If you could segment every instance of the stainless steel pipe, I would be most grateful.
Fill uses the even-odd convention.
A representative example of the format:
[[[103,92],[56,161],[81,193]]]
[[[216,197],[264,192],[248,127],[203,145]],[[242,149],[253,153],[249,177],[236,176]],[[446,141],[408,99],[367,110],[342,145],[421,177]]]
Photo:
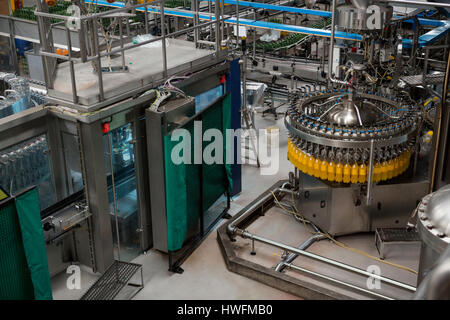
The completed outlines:
[[[386,2],[394,4],[398,4],[401,5],[401,4],[405,5],[422,6],[436,7],[445,8],[450,8],[450,3],[429,2],[420,1],[402,0],[401,0],[377,0],[381,2]]]
[[[273,246],[291,252],[311,258],[315,260],[323,262],[337,267],[352,272],[379,280],[392,285],[403,288],[409,291],[415,292],[417,288],[392,279],[380,276],[364,270],[322,256],[287,245],[247,232],[249,231],[237,229],[235,233],[240,235],[242,238],[246,238]]]
[[[395,300],[387,296],[379,294],[375,292],[350,284],[322,274],[316,273],[318,272],[311,271],[293,264],[290,263],[286,265],[288,268],[312,275],[323,279],[346,287],[355,290],[368,294],[375,296],[375,297],[387,300]]]
[[[256,202],[249,207],[245,212],[233,221],[227,226],[227,233],[230,235],[234,235],[237,229],[239,228],[236,226],[251,214],[263,203],[267,201],[274,196],[269,192]],[[276,188],[273,190],[271,190],[275,193],[280,192],[288,192],[286,191],[293,192],[289,189],[287,189],[284,187],[290,184],[287,182],[282,185],[282,187]]]
[[[315,234],[313,235],[312,235],[306,240],[298,246],[297,245],[297,249],[304,250],[308,248],[314,243],[318,241],[326,238],[324,235],[320,234]],[[279,272],[283,271],[285,267],[294,261],[298,256],[298,254],[294,253],[290,253],[288,257],[284,260],[279,263],[278,264],[275,268],[275,271]]]
[[[329,81],[328,84],[330,84],[330,82],[334,82],[331,80],[333,79],[332,74],[333,55],[334,45],[335,30],[336,20],[336,1],[338,0],[332,0],[332,9],[331,14],[332,12],[332,18],[331,33],[329,49],[328,64],[328,77]]]
[[[366,203],[368,207],[372,204],[373,182],[373,177],[374,157],[374,141],[372,138],[370,141],[370,149],[368,175],[367,190],[367,194]]]

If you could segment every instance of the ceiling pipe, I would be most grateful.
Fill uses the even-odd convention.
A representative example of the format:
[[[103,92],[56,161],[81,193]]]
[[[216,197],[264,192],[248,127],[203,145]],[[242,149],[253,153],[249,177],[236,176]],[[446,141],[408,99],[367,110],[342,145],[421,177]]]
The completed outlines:
[[[334,39],[335,35],[336,15],[336,4],[337,0],[332,0],[332,8],[331,10],[332,16],[331,33],[329,50],[328,65],[328,85],[329,87],[331,83],[335,83],[347,85],[349,83],[348,82],[336,79],[333,76],[333,72],[332,68],[333,64]]]
[[[435,7],[446,8],[450,9],[450,3],[432,2],[417,1],[407,0],[379,0],[377,1],[401,5],[402,3],[403,5],[422,6]]]

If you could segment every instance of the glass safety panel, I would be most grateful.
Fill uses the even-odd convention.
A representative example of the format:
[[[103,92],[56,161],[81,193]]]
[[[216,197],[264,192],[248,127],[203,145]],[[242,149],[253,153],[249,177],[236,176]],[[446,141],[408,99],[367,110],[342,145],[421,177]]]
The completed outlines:
[[[220,85],[216,87],[204,92],[200,94],[195,97],[195,103],[196,113],[200,112],[201,111],[212,103],[220,97],[222,96],[223,92],[223,87],[224,86]]]
[[[130,261],[139,255],[141,250],[140,239],[141,235],[140,228],[140,219],[138,209],[137,189],[134,150],[132,124],[128,124],[113,130],[104,136],[105,156],[108,180],[108,192],[109,196],[111,224],[113,233],[113,238],[115,250],[115,258],[122,261]]]
[[[83,180],[81,166],[80,154],[78,138],[77,136],[69,133],[62,132],[62,139],[66,171],[69,194],[73,194],[83,189]]]
[[[39,194],[39,201],[41,210],[45,209],[52,205],[56,202],[56,198],[54,182],[51,170],[51,166],[49,154],[49,150],[46,137],[42,135],[23,142],[8,148],[0,150],[0,186],[11,195],[16,194],[25,189],[32,186],[37,186]]]

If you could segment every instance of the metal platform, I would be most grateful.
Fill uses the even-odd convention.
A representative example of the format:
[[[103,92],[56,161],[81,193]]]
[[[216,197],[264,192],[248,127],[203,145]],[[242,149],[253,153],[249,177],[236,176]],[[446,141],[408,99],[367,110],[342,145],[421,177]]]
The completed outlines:
[[[405,76],[400,79],[404,81],[404,82],[410,86],[416,86],[424,84],[429,84],[427,85],[436,84],[443,84],[444,80],[444,73],[438,73],[436,74],[430,75],[426,75],[424,80],[423,74],[411,76]]]
[[[126,51],[125,56],[125,62],[129,70],[128,72],[112,73],[103,73],[103,87],[105,100],[110,101],[116,98],[124,99],[144,90],[157,86],[162,79],[198,68],[206,64],[213,64],[220,59],[214,51],[208,50],[196,49],[193,43],[187,41],[172,39],[167,39],[167,77],[163,73],[163,60],[162,47],[157,45],[137,47]],[[79,104],[75,106],[72,102],[72,92],[69,62],[58,65],[54,84],[54,88],[49,90],[48,101],[69,106],[85,112],[92,112],[101,109],[98,84],[98,75],[93,70],[91,62],[74,64],[77,93]],[[117,56],[111,60],[111,66],[121,65],[121,57]],[[106,56],[102,61],[102,66],[109,66]]]
[[[113,300],[120,292],[127,285],[138,288],[137,290],[132,296],[136,295],[144,286],[142,268],[141,264],[128,263],[116,260],[107,270],[92,286],[82,297],[81,300]],[[140,270],[141,283],[139,284],[130,283],[131,278]]]

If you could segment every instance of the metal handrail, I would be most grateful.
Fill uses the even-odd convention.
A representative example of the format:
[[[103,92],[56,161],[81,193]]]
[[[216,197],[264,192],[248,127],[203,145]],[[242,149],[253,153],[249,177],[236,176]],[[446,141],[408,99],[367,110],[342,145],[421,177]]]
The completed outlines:
[[[76,93],[75,73],[73,67],[74,62],[95,62],[94,66],[98,75],[98,84],[100,101],[104,101],[104,93],[101,62],[102,58],[111,56],[118,53],[124,54],[125,51],[158,41],[162,41],[163,74],[167,76],[167,52],[165,39],[185,34],[193,30],[195,31],[208,26],[214,24],[217,30],[216,37],[220,37],[221,33],[219,29],[230,16],[220,15],[217,9],[214,14],[210,14],[213,19],[207,22],[199,24],[194,20],[194,26],[170,33],[165,34],[166,29],[164,15],[164,0],[155,0],[155,1],[136,4],[89,15],[85,15],[77,17],[71,16],[71,17],[40,11],[38,6],[34,14],[38,17],[38,24],[44,24],[48,22],[50,18],[59,19],[66,21],[76,21],[80,26],[80,30],[76,31],[80,33],[80,49],[79,56],[75,55],[71,45],[68,46],[68,55],[66,56],[55,54],[53,51],[54,43],[49,42],[48,37],[41,35],[41,47],[40,54],[46,58],[60,59],[68,61],[70,65],[72,93],[72,102],[76,104],[79,101]],[[137,8],[145,8],[146,24],[148,20],[147,14],[150,8],[152,13],[161,15],[161,25],[162,35],[136,44],[124,45],[124,37],[121,29],[117,40],[120,44],[120,46],[104,51],[100,50],[100,39],[102,35],[99,32],[99,19],[110,18],[111,15],[129,11]],[[92,50],[89,54],[85,41],[86,39],[83,33],[88,21],[92,27]],[[217,53],[221,50],[221,39],[216,39],[216,42],[210,44],[214,45]],[[66,25],[66,40],[69,45],[71,42],[70,27]],[[47,88],[51,88],[53,79],[50,74],[45,78],[48,79]],[[198,16],[199,10],[193,13]],[[127,19],[127,28],[129,28],[129,22]],[[122,28],[122,23],[120,23],[118,28]],[[50,30],[53,24],[49,24]],[[199,42],[195,42],[196,48]],[[39,28],[40,31],[46,28]],[[155,6],[155,4],[160,4],[160,6]],[[121,68],[125,69],[124,64]]]

